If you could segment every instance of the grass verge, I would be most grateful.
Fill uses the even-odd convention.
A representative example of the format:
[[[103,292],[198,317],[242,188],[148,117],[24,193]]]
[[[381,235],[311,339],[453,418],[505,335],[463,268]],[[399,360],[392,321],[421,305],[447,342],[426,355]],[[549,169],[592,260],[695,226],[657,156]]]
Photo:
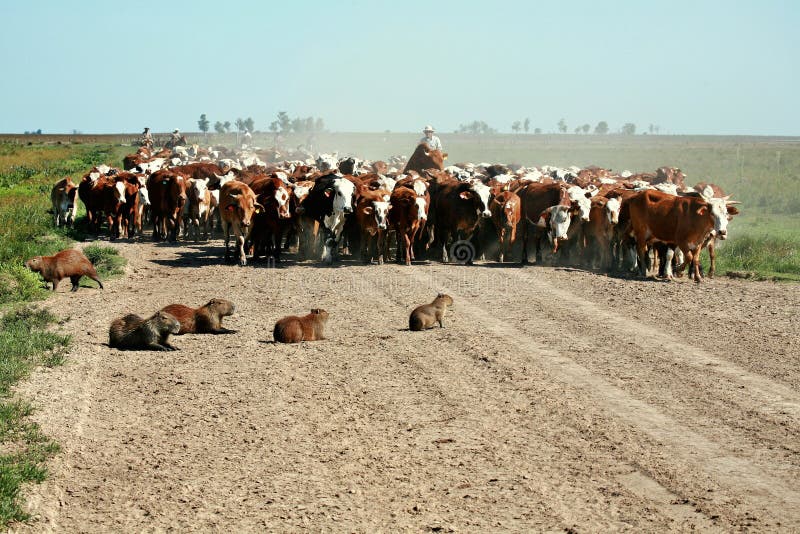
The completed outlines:
[[[40,276],[27,270],[23,261],[37,255],[49,255],[72,246],[73,240],[84,239],[80,229],[54,228],[52,216],[46,212],[50,207],[50,190],[55,182],[69,174],[77,182],[81,174],[99,163],[118,164],[119,149],[111,146],[47,147],[27,147],[0,143],[0,312],[6,313],[0,317],[0,526],[7,527],[10,523],[29,519],[23,509],[24,501],[21,490],[24,483],[42,481],[47,474],[45,461],[58,451],[58,445],[42,434],[38,426],[31,421],[32,405],[10,394],[11,386],[24,377],[37,365],[56,366],[63,361],[70,338],[47,330],[58,319],[47,311],[19,307],[19,303],[43,299],[50,294],[43,286]],[[89,246],[84,251],[96,265],[99,276],[103,279],[121,274],[125,261],[113,247]]]
[[[14,521],[25,521],[29,515],[22,509],[21,486],[28,482],[41,482],[47,475],[45,462],[59,450],[58,444],[42,434],[37,424],[30,420],[32,409],[30,404],[15,397],[10,390],[12,385],[27,375],[35,366],[42,365],[51,367],[62,363],[71,337],[49,331],[48,327],[58,321],[49,311],[27,307],[8,313],[0,319],[0,398],[0,525],[5,526]]]

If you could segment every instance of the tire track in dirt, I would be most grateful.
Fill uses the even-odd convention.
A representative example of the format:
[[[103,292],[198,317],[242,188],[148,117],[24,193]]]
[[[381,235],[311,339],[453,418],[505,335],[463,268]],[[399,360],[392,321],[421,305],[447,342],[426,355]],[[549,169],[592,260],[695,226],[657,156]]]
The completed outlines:
[[[800,503],[800,494],[795,490],[791,481],[784,478],[786,470],[779,464],[765,470],[733,452],[740,443],[730,444],[733,449],[701,435],[663,413],[658,409],[643,402],[563,354],[543,346],[522,329],[513,327],[500,319],[483,305],[476,305],[468,301],[457,307],[474,322],[481,323],[487,335],[491,335],[502,345],[514,347],[505,354],[528,354],[563,383],[585,391],[616,418],[635,428],[639,428],[668,451],[670,455],[679,458],[718,481],[723,488],[734,490],[732,497],[739,497],[756,504],[766,516],[774,515],[777,521],[784,526],[800,524],[800,519],[790,510],[797,510]],[[513,270],[508,273],[531,284],[531,295],[535,295],[532,308],[537,309],[536,302],[559,302],[554,298],[569,294],[566,290],[554,289],[536,279],[526,280]],[[455,270],[444,273],[438,272],[434,277],[445,289],[453,279]],[[776,508],[776,502],[784,505]],[[588,309],[592,304],[584,304]]]

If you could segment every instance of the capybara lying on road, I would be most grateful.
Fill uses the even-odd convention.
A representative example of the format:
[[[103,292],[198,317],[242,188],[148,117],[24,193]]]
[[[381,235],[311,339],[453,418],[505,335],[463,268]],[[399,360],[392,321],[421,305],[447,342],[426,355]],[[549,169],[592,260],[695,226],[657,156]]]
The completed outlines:
[[[25,264],[31,271],[40,273],[45,281],[52,283],[52,291],[56,291],[58,283],[65,278],[70,278],[72,285],[71,291],[77,291],[79,287],[79,281],[82,276],[87,276],[96,281],[103,290],[103,285],[97,275],[95,268],[82,251],[75,249],[69,249],[57,253],[53,256],[36,256],[28,260]]]
[[[181,328],[177,334],[196,333],[224,334],[237,332],[221,326],[223,317],[232,315],[235,311],[235,304],[225,299],[214,298],[205,305],[197,309],[179,304],[174,304],[164,307],[161,311],[172,315],[180,322]]]
[[[324,339],[323,334],[323,330],[329,316],[327,311],[320,309],[312,309],[310,314],[303,317],[293,316],[286,317],[278,321],[274,326],[273,335],[275,341],[285,343],[295,343],[303,341],[312,341]]]
[[[167,342],[169,335],[178,333],[181,326],[177,319],[171,315],[160,310],[150,318],[145,319],[135,314],[130,314],[112,321],[109,332],[109,347],[130,350],[155,350],[162,351],[178,349]]]
[[[443,319],[448,305],[453,305],[453,299],[449,295],[443,294],[439,294],[431,303],[417,307],[412,312],[409,319],[409,329],[413,331],[418,331],[431,328],[438,322],[439,326],[443,328]]]

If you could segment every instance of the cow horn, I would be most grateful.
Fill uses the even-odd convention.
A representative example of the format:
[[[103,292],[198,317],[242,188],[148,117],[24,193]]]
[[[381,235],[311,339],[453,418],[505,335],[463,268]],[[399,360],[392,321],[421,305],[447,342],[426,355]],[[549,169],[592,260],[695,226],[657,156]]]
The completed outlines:
[[[726,205],[740,204],[742,203],[741,201],[729,200],[725,200]]]
[[[240,195],[240,193],[229,193],[229,196],[234,199],[238,199]]]

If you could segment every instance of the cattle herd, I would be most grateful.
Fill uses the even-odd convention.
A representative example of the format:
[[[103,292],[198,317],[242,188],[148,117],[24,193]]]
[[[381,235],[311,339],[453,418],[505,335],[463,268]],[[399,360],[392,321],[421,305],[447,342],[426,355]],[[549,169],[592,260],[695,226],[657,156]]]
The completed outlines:
[[[344,252],[367,263],[394,260],[409,265],[416,259],[470,263],[476,259],[527,262],[531,251],[537,263],[546,262],[606,271],[637,272],[644,277],[651,266],[668,279],[688,266],[690,275],[700,282],[699,254],[707,246],[712,260],[709,275],[713,275],[715,240],[727,237],[727,223],[739,211],[717,185],[702,183],[688,188],[681,170],[666,166],[647,173],[616,172],[598,167],[568,168],[465,163],[445,166],[446,154],[420,144],[410,158],[394,157],[385,162],[330,155],[282,154],[275,150],[207,148],[192,145],[152,151],[144,147],[124,158],[122,170],[100,165],[87,172],[77,185],[67,178],[56,183],[51,194],[55,224],[74,224],[78,197],[85,204],[90,234],[100,234],[104,224],[111,239],[132,238],[151,227],[153,240],[206,240],[220,227],[225,239],[224,259],[242,264],[264,257],[279,263],[283,250],[296,249],[298,259],[335,263]]]

